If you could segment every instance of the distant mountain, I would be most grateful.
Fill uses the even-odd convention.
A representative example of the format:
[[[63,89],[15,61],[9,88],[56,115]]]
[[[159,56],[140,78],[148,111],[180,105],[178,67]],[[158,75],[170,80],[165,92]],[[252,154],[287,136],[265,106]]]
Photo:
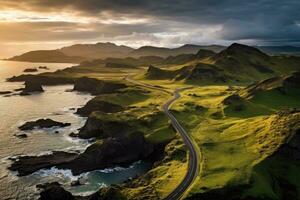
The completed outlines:
[[[165,57],[174,56],[182,54],[196,54],[200,49],[216,51],[217,52],[227,47],[214,45],[208,46],[204,46],[187,44],[180,47],[176,48],[152,47],[154,46],[144,46],[132,51],[132,52],[128,55],[132,57],[149,56],[156,56]]]
[[[70,46],[64,47],[60,49],[54,50],[45,50],[29,52],[16,57],[11,58],[11,60],[15,60],[33,62],[70,62],[70,60],[75,63],[85,60],[101,59],[112,58],[124,58],[131,57],[135,58],[144,57],[158,57],[165,58],[170,57],[171,60],[173,56],[186,55],[180,57],[182,58],[177,57],[177,59],[187,59],[187,55],[193,55],[198,54],[198,59],[201,59],[201,57],[207,57],[207,55],[212,55],[223,51],[228,52],[232,49],[236,48],[238,51],[237,45],[231,45],[229,50],[227,47],[218,45],[205,45],[207,46],[199,45],[187,44],[177,48],[171,48],[148,46],[144,46],[137,49],[132,48],[127,46],[119,45],[112,43],[107,43],[85,44],[77,44]],[[284,46],[261,46],[254,49],[258,50],[259,49],[273,55],[284,54],[300,55],[300,47]]]
[[[79,63],[86,59],[87,58],[85,58],[78,56],[68,56],[61,52],[56,50],[40,50],[36,51],[31,51],[18,56],[15,56],[7,60],[17,61],[30,62],[36,62],[63,63]]]
[[[205,50],[201,50],[192,58],[186,64],[187,67],[175,70],[170,70],[156,69],[150,66],[145,76],[145,77],[149,79],[189,80],[214,83],[221,82],[251,82],[285,74],[300,70],[300,58],[293,56],[270,56],[258,49],[250,46],[235,43],[218,53]]]
[[[258,48],[263,51],[269,54],[274,55],[283,54],[296,55],[300,55],[300,47],[290,46],[256,46],[256,48]]]
[[[74,59],[73,63],[77,63],[86,60],[102,59],[111,58],[124,58],[131,57],[135,58],[144,57],[158,57],[165,58],[170,57],[170,59],[175,56],[182,55],[181,58],[176,59],[187,59],[187,57],[191,57],[191,54],[195,54],[201,49],[205,49],[218,52],[226,47],[215,45],[205,46],[193,45],[189,44],[176,48],[168,48],[148,46],[141,47],[138,49],[134,49],[130,47],[121,45],[120,46],[113,43],[107,43],[85,44],[77,44],[70,46],[64,47],[60,49],[54,50],[44,50],[28,52],[21,55],[9,59],[12,60],[24,61],[33,62],[69,62],[69,60]],[[177,63],[177,61],[174,62]]]
[[[128,54],[134,50],[134,49],[123,45],[119,46],[113,43],[98,43],[94,44],[78,44],[66,47],[57,50],[69,56],[80,56],[84,57],[88,59],[101,59],[109,57],[116,57],[118,58],[123,57],[127,57]]]

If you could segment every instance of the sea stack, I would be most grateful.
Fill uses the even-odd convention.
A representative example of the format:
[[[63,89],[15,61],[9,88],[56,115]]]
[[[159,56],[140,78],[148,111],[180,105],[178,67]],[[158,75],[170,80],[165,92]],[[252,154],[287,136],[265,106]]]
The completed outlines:
[[[31,81],[27,80],[26,82],[25,80],[25,87],[21,93],[21,95],[28,95],[29,93],[36,92],[42,92],[44,91],[40,82],[35,81]]]

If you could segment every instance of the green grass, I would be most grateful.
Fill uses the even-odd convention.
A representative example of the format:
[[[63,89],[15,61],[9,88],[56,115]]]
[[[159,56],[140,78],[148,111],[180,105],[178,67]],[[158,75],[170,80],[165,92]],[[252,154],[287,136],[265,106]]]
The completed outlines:
[[[269,96],[269,93],[264,93],[264,98],[246,99],[243,103],[246,109],[241,111],[236,111],[231,106],[226,106],[222,102],[226,97],[238,91],[239,87],[231,90],[223,86],[208,86],[206,87],[199,87],[186,91],[182,93],[183,97],[176,102],[172,108],[177,118],[193,137],[201,149],[203,157],[203,168],[200,177],[195,183],[192,188],[189,195],[214,189],[237,185],[248,184],[252,176],[253,167],[277,150],[280,145],[287,139],[286,130],[289,126],[286,120],[279,120],[275,113],[283,108],[291,108],[296,107],[300,108],[300,104],[298,96],[290,96],[290,98],[285,96]],[[198,112],[190,108],[193,104],[202,106],[205,108],[203,112]],[[265,100],[273,99],[276,98],[275,102],[271,103]],[[214,113],[219,113],[220,117],[215,117]],[[266,192],[268,192],[268,188],[263,188]],[[260,187],[259,185],[254,187]]]

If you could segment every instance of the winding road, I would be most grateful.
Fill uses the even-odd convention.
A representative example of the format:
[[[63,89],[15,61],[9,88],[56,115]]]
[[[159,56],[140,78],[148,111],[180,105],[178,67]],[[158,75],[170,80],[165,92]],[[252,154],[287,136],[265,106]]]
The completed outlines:
[[[189,156],[188,169],[186,174],[184,178],[181,182],[165,199],[166,200],[178,200],[182,198],[185,193],[197,177],[199,170],[199,159],[197,151],[197,147],[194,144],[191,138],[175,117],[169,110],[171,106],[175,101],[181,97],[180,92],[181,91],[186,89],[188,88],[177,89],[172,93],[162,87],[138,82],[139,81],[133,80],[129,77],[131,76],[127,76],[126,75],[125,80],[134,84],[153,89],[158,89],[165,92],[170,93],[174,95],[172,99],[168,100],[162,107],[164,112],[171,121],[172,124],[176,131],[181,134],[181,136],[189,151]]]

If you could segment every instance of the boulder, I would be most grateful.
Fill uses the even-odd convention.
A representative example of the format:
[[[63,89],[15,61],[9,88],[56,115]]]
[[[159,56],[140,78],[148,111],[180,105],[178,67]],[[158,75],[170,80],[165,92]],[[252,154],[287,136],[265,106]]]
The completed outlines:
[[[27,122],[18,128],[21,130],[31,130],[35,128],[43,128],[60,127],[66,127],[72,125],[69,123],[64,123],[55,121],[51,119],[37,119],[39,120]]]
[[[19,134],[15,135],[15,136],[21,139],[22,138],[27,138],[28,137],[27,134]]]

